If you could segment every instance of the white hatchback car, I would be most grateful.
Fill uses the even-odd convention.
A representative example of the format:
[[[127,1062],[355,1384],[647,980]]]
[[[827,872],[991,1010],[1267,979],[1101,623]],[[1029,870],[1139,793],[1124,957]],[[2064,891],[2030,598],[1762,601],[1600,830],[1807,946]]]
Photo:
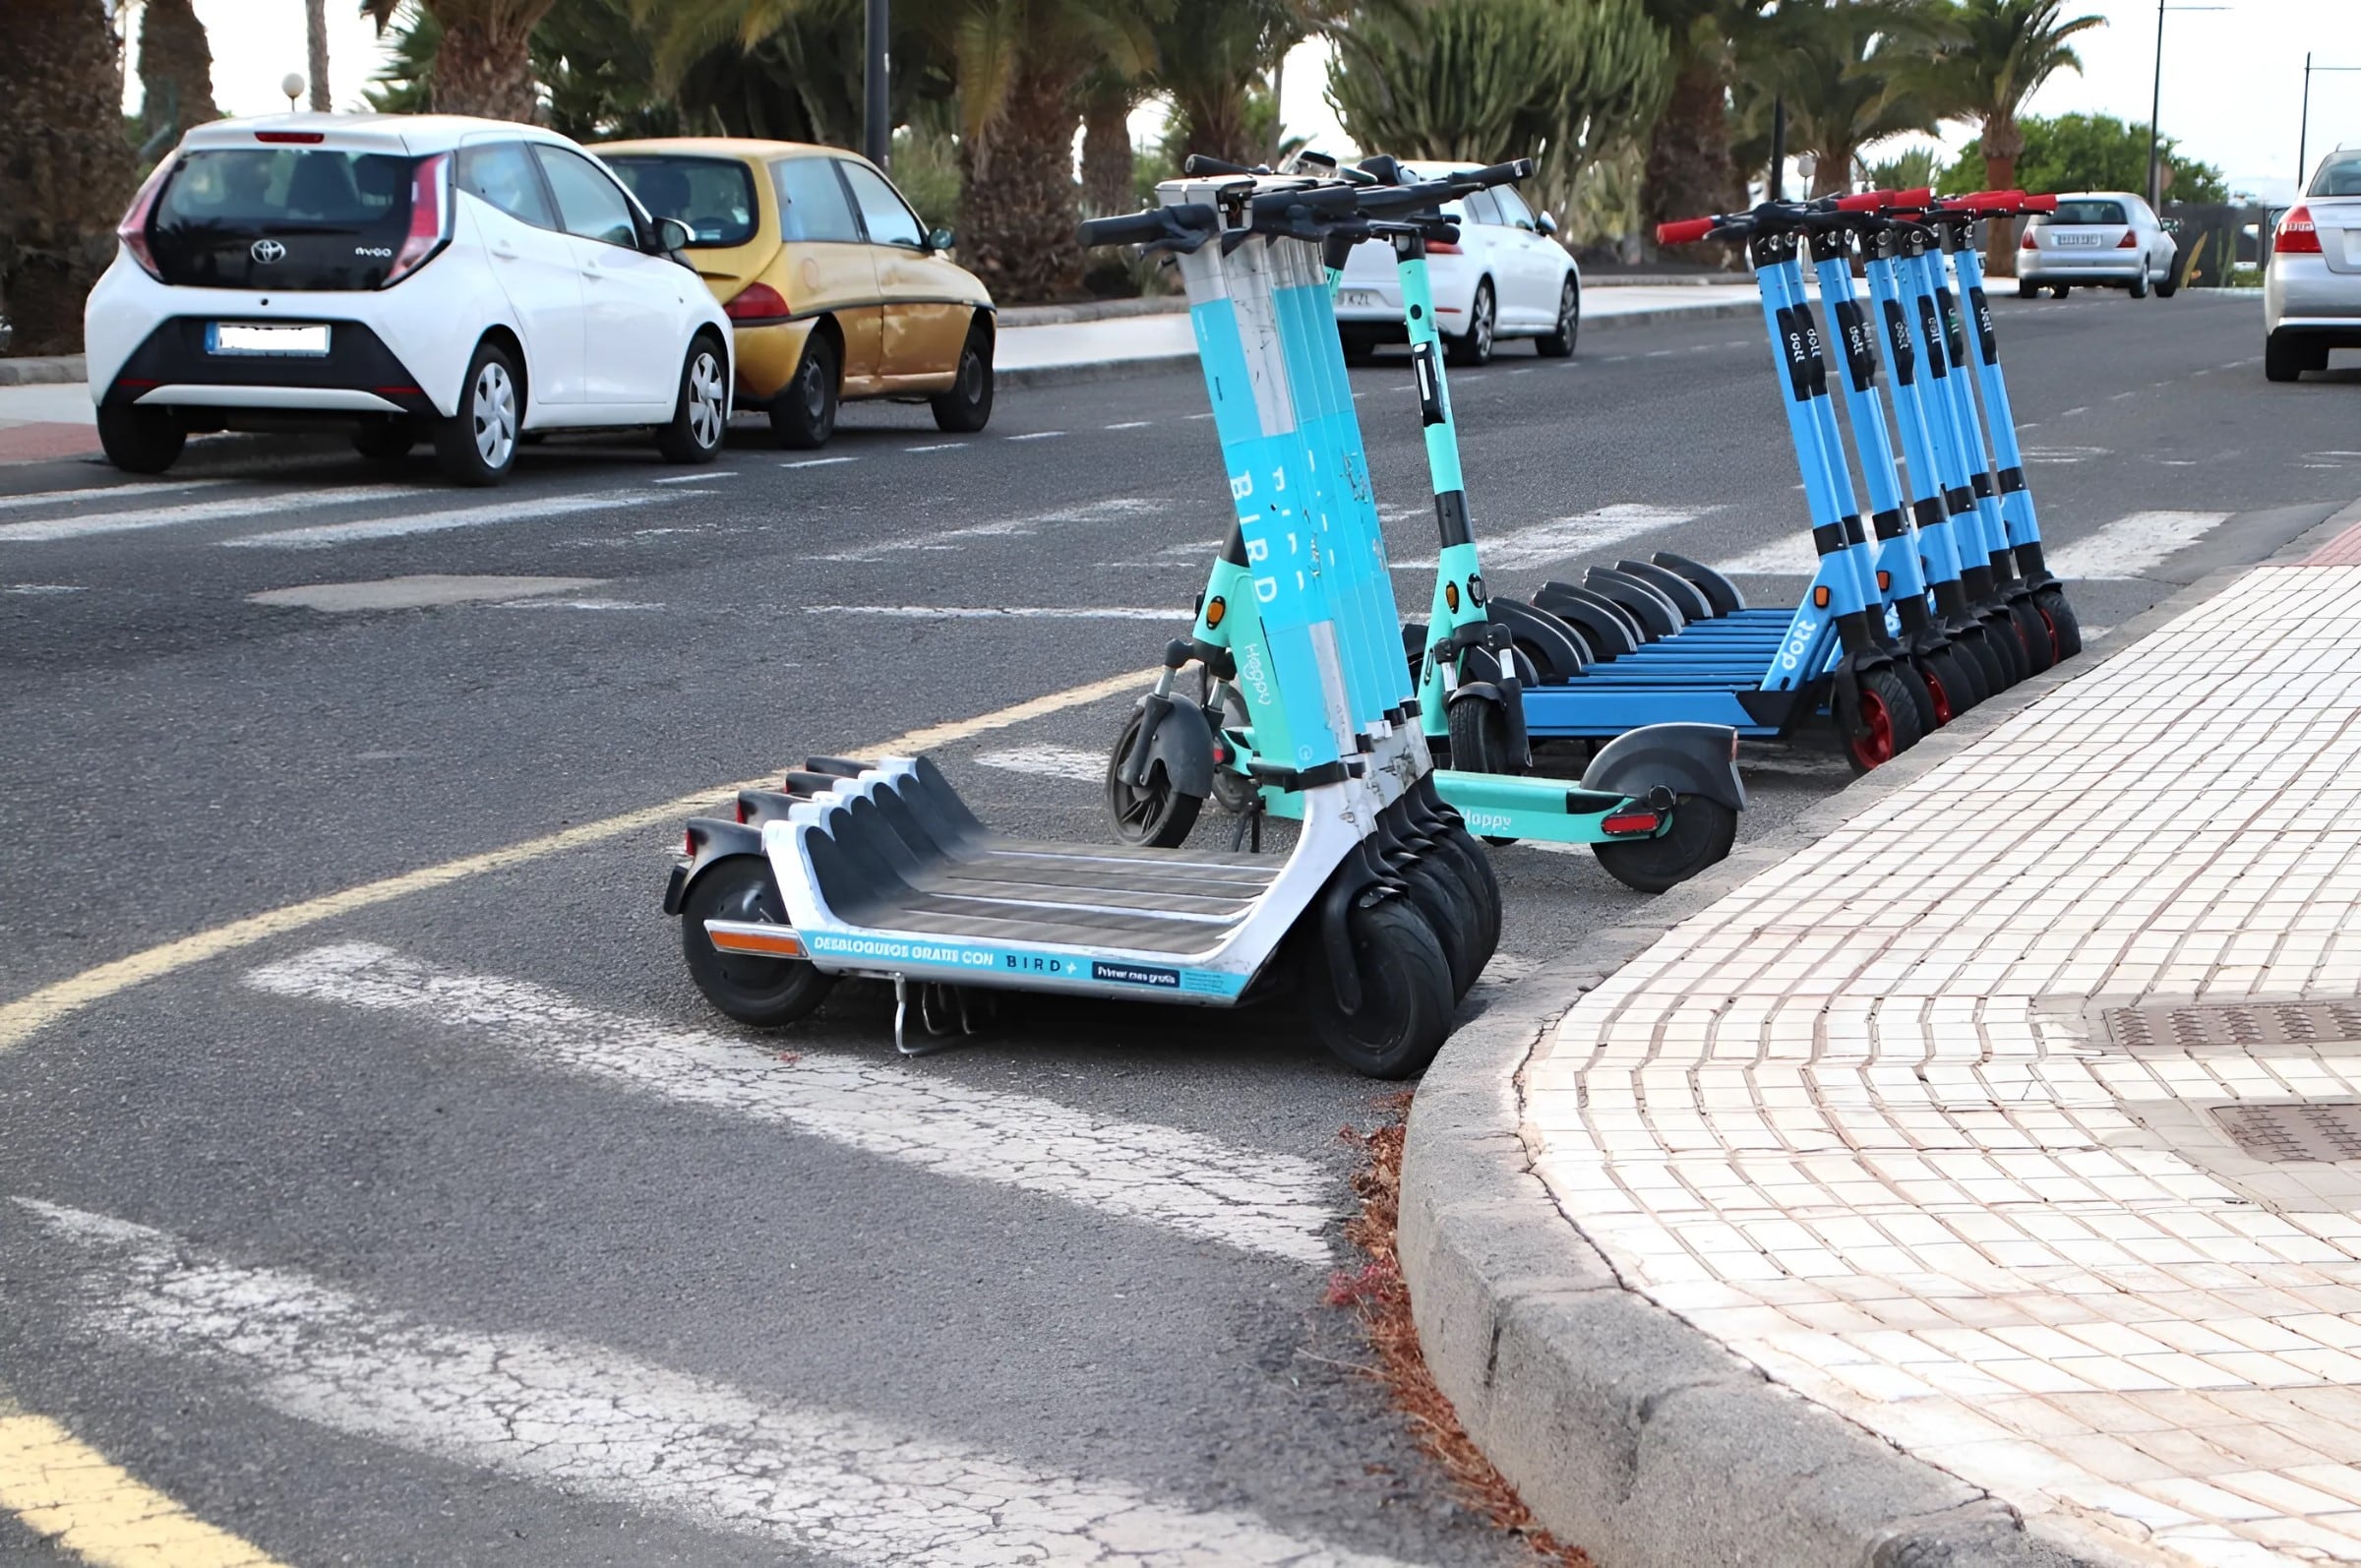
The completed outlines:
[[[1551,237],[1557,228],[1549,213],[1535,214],[1512,188],[1500,185],[1444,205],[1443,212],[1460,223],[1457,245],[1429,244],[1428,266],[1437,318],[1451,363],[1477,366],[1488,361],[1500,337],[1530,337],[1543,357],[1567,357],[1574,352],[1580,313],[1580,273],[1571,254]],[[1388,245],[1364,242],[1352,250],[1336,296],[1336,312],[1348,359],[1365,359],[1378,343],[1407,341],[1395,259]],[[1401,168],[1406,182],[1479,168],[1473,163],[1422,163]]]
[[[568,139],[531,126],[460,117],[303,114],[215,122],[193,129],[144,185],[119,228],[120,252],[85,306],[88,365],[101,442],[116,466],[150,474],[170,466],[191,432],[344,421],[363,454],[391,463],[430,438],[446,475],[462,484],[497,484],[512,468],[521,437],[561,428],[651,427],[668,460],[708,461],[724,440],[733,375],[730,323],[698,275],[675,255],[687,231],[652,220],[602,165]]]
[[[2299,202],[2280,218],[2265,271],[2265,373],[2271,382],[2293,382],[2305,371],[2327,370],[2331,348],[2361,348],[2361,147],[2338,147],[2321,162]]]
[[[2018,296],[2030,299],[2041,286],[2062,300],[2075,285],[2127,288],[2133,298],[2145,298],[2151,291],[2169,299],[2177,290],[2177,242],[2143,199],[2125,191],[2059,195],[2055,212],[2033,217],[2024,232],[2018,256]]]

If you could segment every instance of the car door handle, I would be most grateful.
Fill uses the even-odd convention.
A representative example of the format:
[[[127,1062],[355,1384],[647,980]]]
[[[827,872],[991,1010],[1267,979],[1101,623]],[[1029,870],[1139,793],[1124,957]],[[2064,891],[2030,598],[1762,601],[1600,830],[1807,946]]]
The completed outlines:
[[[490,247],[492,254],[503,260],[516,260],[519,254],[512,242],[504,239],[494,242]]]

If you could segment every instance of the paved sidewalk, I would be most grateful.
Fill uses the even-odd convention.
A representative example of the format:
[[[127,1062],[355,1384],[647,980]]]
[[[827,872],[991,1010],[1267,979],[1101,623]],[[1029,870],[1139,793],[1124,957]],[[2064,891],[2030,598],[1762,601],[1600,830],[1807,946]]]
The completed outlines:
[[[1535,1172],[1621,1281],[1787,1387],[2019,1510],[2034,1535],[2088,1561],[2224,1564],[2361,1561],[2361,526],[2298,565],[2263,567],[1862,811],[1809,851],[1751,879],[1603,982],[1544,1036],[1523,1076],[1521,1132]]]

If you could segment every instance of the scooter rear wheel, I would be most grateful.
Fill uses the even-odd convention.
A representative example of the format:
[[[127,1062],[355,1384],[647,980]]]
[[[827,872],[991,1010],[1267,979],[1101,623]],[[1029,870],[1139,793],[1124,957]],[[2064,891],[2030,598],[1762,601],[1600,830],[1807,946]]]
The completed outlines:
[[[784,926],[789,924],[783,900],[767,862],[756,855],[733,855],[710,864],[688,889],[682,908],[682,937],[686,963],[698,990],[718,1010],[737,1022],[758,1027],[776,1027],[800,1019],[819,1006],[835,981],[806,960],[726,953],[714,946],[703,926],[707,918]]]
[[[1415,906],[1401,898],[1350,909],[1346,927],[1361,988],[1360,1006],[1349,1013],[1338,999],[1324,942],[1315,931],[1304,931],[1306,959],[1299,1000],[1315,1038],[1341,1062],[1369,1077],[1397,1080],[1417,1074],[1428,1064],[1450,1032],[1453,1009],[1450,969],[1435,935]]]
[[[2063,589],[2054,584],[2035,591],[2032,602],[2047,622],[2056,658],[2062,660],[2076,656],[2082,651],[2083,642],[2079,620],[2066,599]]]
[[[1481,951],[1479,918],[1472,906],[1473,902],[1457,874],[1427,858],[1408,866],[1400,874],[1444,954],[1454,1002],[1463,997],[1481,975],[1489,955]]]
[[[2029,597],[2011,601],[2009,612],[2026,651],[2028,673],[2037,674],[2046,671],[2056,660],[2049,625]]]
[[[1985,628],[1985,645],[2002,669],[2002,688],[2013,687],[2031,674],[2022,639],[2012,616],[2003,608],[1985,611],[1979,618]]]
[[[1619,881],[1643,893],[1663,893],[1727,857],[1734,841],[1738,824],[1738,814],[1720,803],[1685,794],[1677,799],[1669,828],[1655,838],[1596,842],[1592,847],[1601,866]]]
[[[1918,732],[1921,736],[1932,733],[1946,720],[1929,685],[1912,663],[1906,658],[1897,665],[1905,677],[1897,683],[1907,694],[1915,713]]]
[[[1909,688],[1892,668],[1864,672],[1857,680],[1858,725],[1840,711],[1839,722],[1845,725],[1846,754],[1856,772],[1867,772],[1912,747],[1921,737]]]
[[[1912,671],[1929,695],[1934,723],[1937,727],[1947,725],[1973,704],[1956,657],[1949,648],[1938,648],[1911,660]]]
[[[1488,963],[1499,939],[1501,903],[1498,883],[1485,851],[1464,827],[1455,823],[1433,843],[1437,860],[1459,875],[1476,916],[1480,964]]]
[[[1151,764],[1147,780],[1140,786],[1125,785],[1118,773],[1137,735],[1143,720],[1142,710],[1134,709],[1115,744],[1105,775],[1105,788],[1112,823],[1118,837],[1128,843],[1160,848],[1179,848],[1186,839],[1202,807],[1202,799],[1175,789],[1160,762]]]

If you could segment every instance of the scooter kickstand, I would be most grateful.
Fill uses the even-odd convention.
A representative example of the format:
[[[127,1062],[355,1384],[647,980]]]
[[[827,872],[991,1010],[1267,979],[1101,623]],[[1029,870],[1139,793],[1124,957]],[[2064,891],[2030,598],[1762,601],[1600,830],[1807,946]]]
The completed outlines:
[[[894,977],[895,997],[894,1042],[898,1054],[904,1057],[921,1057],[955,1049],[965,1039],[982,1033],[972,1018],[965,995],[955,987],[941,987],[922,982],[918,989],[917,1013],[922,1028],[930,1039],[917,1045],[909,1043],[905,1028],[910,1009],[909,982],[906,977]],[[930,994],[937,991],[948,992],[958,1011],[956,1029],[947,1023],[938,1025],[930,1002]]]

